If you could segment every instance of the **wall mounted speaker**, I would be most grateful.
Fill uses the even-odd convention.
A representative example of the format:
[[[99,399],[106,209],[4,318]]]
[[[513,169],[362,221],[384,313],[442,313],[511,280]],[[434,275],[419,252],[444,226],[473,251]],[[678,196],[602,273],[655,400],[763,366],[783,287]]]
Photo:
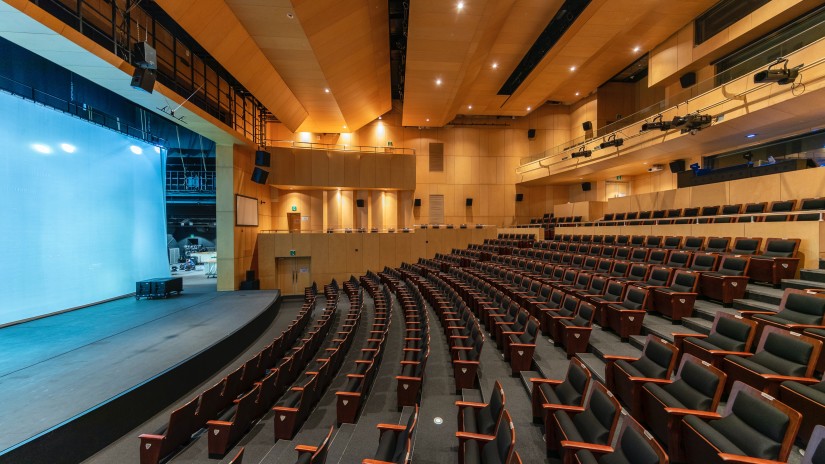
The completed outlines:
[[[678,173],[684,171],[685,171],[685,160],[677,160],[670,162],[669,165],[671,173]]]
[[[414,207],[420,207],[422,202],[423,201],[419,198],[415,198],[414,201]]]
[[[467,198],[465,203],[467,207],[472,206],[473,202],[473,199],[471,198]]]
[[[532,128],[529,128],[527,134],[528,139],[534,139],[536,135],[536,129]]]
[[[592,187],[591,183],[589,182],[583,182],[581,185],[582,191],[590,191]]]
[[[133,62],[138,68],[157,70],[157,57],[156,50],[146,42],[138,42],[133,45],[132,56]]]
[[[682,89],[687,88],[692,86],[696,84],[696,72],[688,72],[680,77],[680,82]]]
[[[515,199],[516,202],[520,202],[523,201],[524,195],[523,193],[517,193]]]
[[[593,128],[592,123],[591,121],[585,121],[582,125],[583,130],[587,132],[588,131],[592,131]]]
[[[356,203],[357,207],[364,207],[365,205],[365,200],[363,199],[356,199]]]
[[[268,151],[258,150],[255,156],[255,166],[270,167],[271,159],[271,155]]]
[[[156,71],[151,69],[136,68],[131,80],[131,87],[143,90],[148,93],[152,93],[156,78]]]
[[[263,169],[256,167],[253,172],[251,180],[256,183],[261,184],[266,184],[269,172]]]

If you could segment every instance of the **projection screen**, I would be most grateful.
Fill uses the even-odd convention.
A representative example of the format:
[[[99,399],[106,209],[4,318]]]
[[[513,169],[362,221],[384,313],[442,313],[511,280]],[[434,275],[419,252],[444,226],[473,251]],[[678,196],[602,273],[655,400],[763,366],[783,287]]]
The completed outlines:
[[[162,156],[159,149],[115,132],[4,93],[0,93],[0,191],[0,325],[101,301],[134,292],[135,281],[169,275],[165,230],[165,206]]]

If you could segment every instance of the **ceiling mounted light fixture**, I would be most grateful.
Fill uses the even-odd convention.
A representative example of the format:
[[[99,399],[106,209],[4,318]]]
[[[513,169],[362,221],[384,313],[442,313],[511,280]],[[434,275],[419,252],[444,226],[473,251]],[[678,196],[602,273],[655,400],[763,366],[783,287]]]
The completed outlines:
[[[654,117],[652,121],[648,123],[647,122],[642,125],[640,132],[658,129],[662,131],[666,131],[670,129],[672,124],[671,121],[663,121],[661,113],[655,117]]]

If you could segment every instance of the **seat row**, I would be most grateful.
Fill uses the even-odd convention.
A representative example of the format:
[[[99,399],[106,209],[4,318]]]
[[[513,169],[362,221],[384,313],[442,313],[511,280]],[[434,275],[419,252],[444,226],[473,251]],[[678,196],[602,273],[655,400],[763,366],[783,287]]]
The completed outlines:
[[[664,210],[627,212],[606,214],[603,218],[595,222],[599,225],[615,225],[623,221],[631,221],[631,225],[640,220],[656,220],[658,224],[668,223],[660,220],[671,219],[673,223],[683,224],[691,222],[676,222],[695,219],[698,223],[762,222],[779,222],[791,220],[804,221],[820,221],[820,213],[814,211],[825,210],[825,198],[811,198],[801,200],[788,200],[743,204],[722,205],[699,207],[680,208]],[[763,216],[736,216],[741,215],[771,213],[788,213],[796,211],[812,211],[805,214],[789,215],[776,214]]]

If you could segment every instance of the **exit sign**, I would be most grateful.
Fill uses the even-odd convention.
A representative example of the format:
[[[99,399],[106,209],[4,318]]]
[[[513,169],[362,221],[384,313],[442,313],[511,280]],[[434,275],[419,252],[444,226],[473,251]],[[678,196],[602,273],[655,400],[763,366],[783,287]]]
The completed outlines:
[[[618,176],[617,175],[616,180],[620,180],[618,181],[622,180],[622,176]]]
[[[297,211],[297,207],[296,205],[293,205],[292,204],[291,209],[293,212]]]
[[[296,256],[296,250],[290,250],[289,252],[290,256]]]

